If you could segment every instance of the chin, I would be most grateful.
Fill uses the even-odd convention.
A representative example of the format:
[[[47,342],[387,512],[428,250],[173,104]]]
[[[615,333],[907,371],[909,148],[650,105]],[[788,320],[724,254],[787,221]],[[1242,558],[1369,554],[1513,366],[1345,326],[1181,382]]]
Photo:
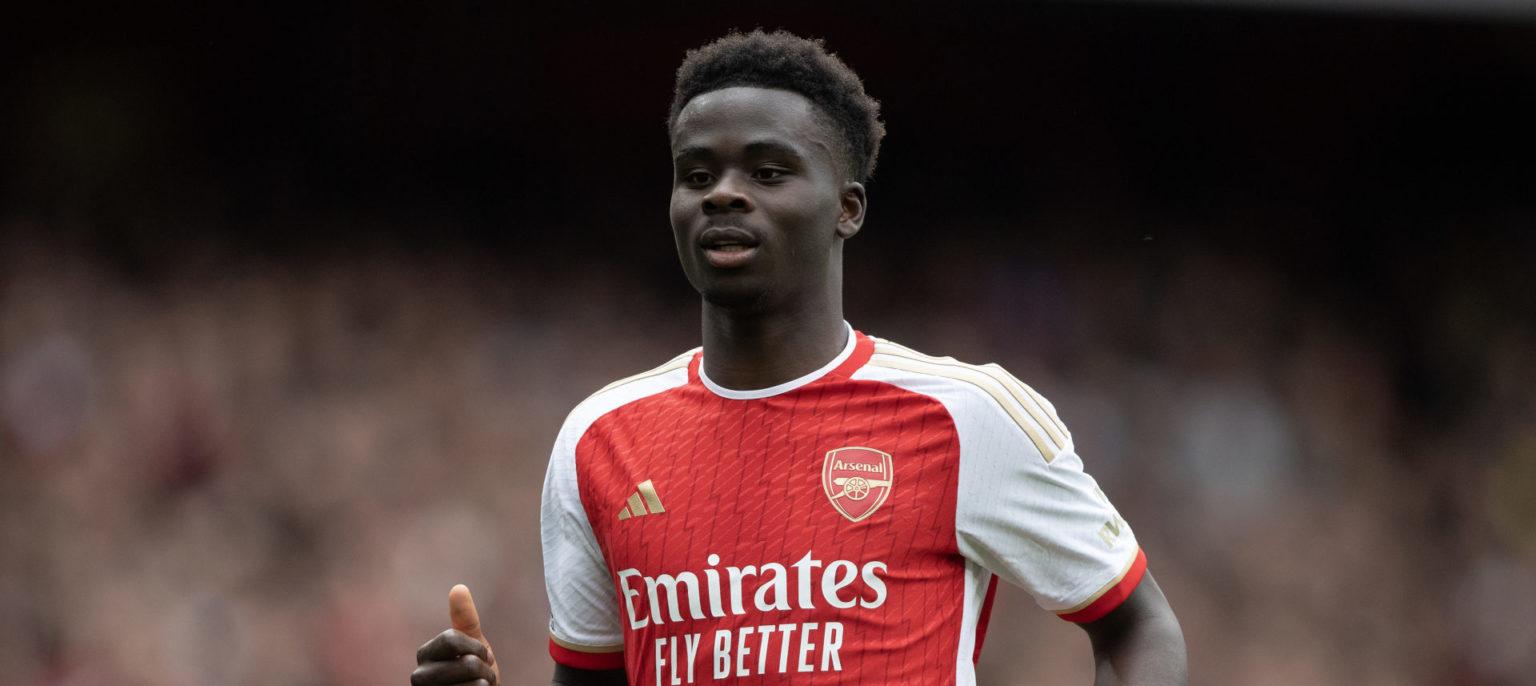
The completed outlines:
[[[734,287],[721,284],[713,284],[709,287],[698,289],[705,302],[714,307],[746,313],[751,313],[764,309],[770,302],[770,290],[762,287],[751,287],[744,285]]]

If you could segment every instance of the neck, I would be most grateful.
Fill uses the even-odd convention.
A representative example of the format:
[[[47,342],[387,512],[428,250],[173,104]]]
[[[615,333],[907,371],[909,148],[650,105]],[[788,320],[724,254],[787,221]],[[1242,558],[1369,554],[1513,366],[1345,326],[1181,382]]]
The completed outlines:
[[[770,387],[796,379],[817,370],[837,356],[847,344],[847,335],[840,302],[829,302],[826,307],[789,313],[766,313],[744,314],[706,302],[703,307],[703,323],[704,371],[714,383],[736,390],[752,390]]]

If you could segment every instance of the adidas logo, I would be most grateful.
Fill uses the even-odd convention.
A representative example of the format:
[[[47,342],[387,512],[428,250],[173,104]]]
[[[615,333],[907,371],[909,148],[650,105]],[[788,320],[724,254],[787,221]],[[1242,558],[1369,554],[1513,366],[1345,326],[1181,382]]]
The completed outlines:
[[[620,521],[649,514],[658,514],[666,512],[655,490],[652,480],[647,480],[637,485],[637,492],[631,494],[628,498],[627,505],[620,510],[618,517]]]

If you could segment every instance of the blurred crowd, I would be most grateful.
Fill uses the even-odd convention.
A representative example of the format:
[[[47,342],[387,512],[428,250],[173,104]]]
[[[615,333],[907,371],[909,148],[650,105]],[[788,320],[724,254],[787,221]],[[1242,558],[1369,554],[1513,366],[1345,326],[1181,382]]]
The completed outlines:
[[[447,627],[448,588],[470,585],[507,684],[546,684],[551,672],[537,518],[547,453],[564,414],[591,391],[699,345],[697,305],[667,246],[662,115],[681,54],[729,27],[782,26],[829,39],[880,96],[891,125],[865,229],[847,248],[847,317],[857,329],[933,354],[1001,364],[1055,403],[1087,465],[1135,531],[1188,636],[1193,685],[1536,686],[1536,213],[1532,200],[1536,59],[1530,21],[1448,20],[1449,0],[1401,14],[1174,8],[1178,3],[881,3],[872,12],[689,3],[374,5],[365,10],[200,3],[90,9],[27,3],[0,53],[0,465],[0,686],[373,686],[405,683],[419,645]],[[978,668],[983,685],[1090,684],[1091,654],[1083,633],[1003,587]]]
[[[0,686],[95,686],[263,684],[357,686],[405,682],[418,645],[447,626],[446,593],[454,582],[471,585],[507,684],[546,683],[550,672],[536,514],[545,463],[557,425],[576,402],[608,381],[655,366],[697,342],[697,305],[685,284],[614,265],[544,264],[447,244],[426,250],[380,247],[281,256],[187,251],[144,271],[11,218],[0,239]],[[1531,250],[1449,239],[1443,249],[1378,265],[1375,295],[1361,296],[1336,268],[1305,279],[1294,265],[1201,244],[1164,248],[1151,238],[1138,250],[1064,251],[1027,258],[974,241],[941,242],[919,259],[850,246],[849,316],[855,327],[928,352],[1005,366],[1056,403],[1089,467],[1135,529],[1188,637],[1194,684],[1531,684],[1536,663],[1536,321],[1518,275]],[[1034,607],[1022,590],[1002,589],[979,669],[983,684],[1088,683],[1093,665],[1081,632]]]

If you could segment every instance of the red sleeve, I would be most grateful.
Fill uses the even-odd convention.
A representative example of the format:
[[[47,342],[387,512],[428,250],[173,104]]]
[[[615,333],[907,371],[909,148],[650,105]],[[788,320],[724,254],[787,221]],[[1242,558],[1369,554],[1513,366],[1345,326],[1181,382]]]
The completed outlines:
[[[1101,618],[1123,603],[1135,589],[1145,574],[1147,563],[1144,553],[1139,548],[1135,558],[1124,574],[1089,601],[1086,605],[1058,615],[1061,619],[1076,623],[1088,623]]]
[[[588,670],[607,670],[625,668],[623,648],[606,652],[586,652],[562,645],[551,636],[549,643],[549,651],[551,656],[557,663],[570,667]]]

